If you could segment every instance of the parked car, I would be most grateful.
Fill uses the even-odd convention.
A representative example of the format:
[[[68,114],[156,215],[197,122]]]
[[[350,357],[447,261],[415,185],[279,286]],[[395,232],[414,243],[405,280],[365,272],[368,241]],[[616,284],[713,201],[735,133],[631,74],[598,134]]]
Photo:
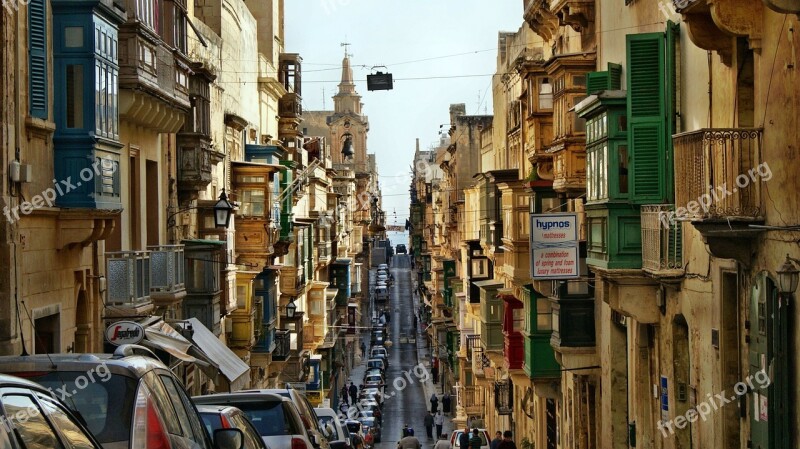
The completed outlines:
[[[0,432],[0,448],[15,448],[38,447],[46,448],[73,447],[84,449],[102,449],[101,445],[74,414],[51,392],[39,385],[27,380],[7,375],[0,375],[0,421],[5,430]]]
[[[136,345],[120,345],[113,354],[60,354],[0,357],[0,371],[29,379],[55,391],[72,392],[66,404],[81,417],[87,428],[106,449],[135,449],[159,447],[164,449],[195,448],[210,448],[214,445],[228,447],[242,436],[240,431],[220,432],[213,444],[203,425],[194,405],[186,394],[180,382],[166,366],[147,348]],[[98,381],[88,382],[88,377],[92,377]],[[79,383],[86,387],[76,389]]]
[[[376,358],[372,358],[367,360],[367,369],[373,368],[377,368],[381,370],[383,373],[386,369],[386,365],[383,359]]]
[[[396,253],[399,254],[407,254],[406,244],[399,244],[397,245],[396,246]]]
[[[284,388],[280,389],[244,390],[236,393],[260,392],[261,393],[274,393],[290,399],[295,405],[303,423],[309,434],[315,447],[322,449],[329,449],[329,445],[325,437],[319,424],[318,417],[315,413],[313,408],[304,395],[295,389],[291,388]]]
[[[369,399],[374,400],[379,403],[379,404],[383,402],[382,392],[380,388],[376,387],[365,387],[365,388],[361,390],[359,397],[361,399]],[[379,370],[376,372],[380,374]]]
[[[373,358],[380,355],[384,357],[388,357],[388,352],[386,348],[381,346],[378,346],[371,348],[371,357]]]
[[[381,442],[381,427],[378,421],[375,417],[365,417],[360,419],[362,426],[366,429],[362,430],[366,433],[371,429],[373,433],[374,441],[377,443]]]
[[[377,286],[374,293],[375,295],[375,299],[379,301],[384,301],[389,299],[389,293],[388,288],[385,284],[381,286]]]
[[[388,265],[384,263],[385,264],[379,264],[378,267],[379,271],[381,269],[388,270],[389,268],[389,266]]]
[[[364,435],[362,431],[362,425],[360,421],[353,419],[349,418],[345,420],[345,424],[351,434],[357,435],[363,438]]]
[[[461,449],[459,439],[465,430],[461,429],[452,431],[450,438],[450,447],[454,449]],[[481,438],[481,449],[488,449],[490,444],[490,437],[488,431],[484,428],[479,429],[479,435]],[[472,432],[472,429],[469,431]]]
[[[238,408],[248,417],[265,444],[269,447],[275,449],[311,449],[317,447],[313,439],[307,431],[296,407],[290,399],[273,393],[253,392],[244,393],[237,392],[231,393],[216,394],[192,397],[192,401],[199,405],[224,405]]]
[[[346,426],[343,427],[339,420],[335,411],[330,408],[317,407],[314,410],[318,417],[319,423],[330,445],[331,449],[352,449],[352,444],[348,435],[345,431]]]
[[[199,405],[197,409],[209,435],[213,435],[218,429],[238,429],[243,433],[244,441],[243,449],[268,449],[261,436],[245,413],[236,407],[225,405]]]
[[[365,387],[367,386],[374,385],[378,385],[383,386],[385,383],[384,379],[382,375],[377,375],[373,374],[366,377],[364,380]]]

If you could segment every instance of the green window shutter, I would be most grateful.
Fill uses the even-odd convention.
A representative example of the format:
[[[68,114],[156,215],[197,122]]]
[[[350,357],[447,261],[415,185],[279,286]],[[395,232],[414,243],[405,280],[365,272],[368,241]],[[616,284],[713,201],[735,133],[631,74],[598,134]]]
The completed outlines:
[[[43,119],[48,119],[47,70],[47,0],[30,0],[28,7],[28,39],[29,61],[29,112],[31,116]]]
[[[609,85],[609,89],[614,90],[621,90],[621,81],[622,67],[620,64],[608,63]]]
[[[631,179],[631,200],[636,204],[649,204],[662,202],[665,196],[665,140],[665,93],[663,88],[665,76],[665,33],[646,33],[627,36],[627,65],[628,69],[627,86],[627,109],[629,125],[629,142],[632,174]]]
[[[601,91],[609,89],[609,72],[605,71],[601,71],[599,72],[591,72],[587,74],[587,95],[591,95]]]

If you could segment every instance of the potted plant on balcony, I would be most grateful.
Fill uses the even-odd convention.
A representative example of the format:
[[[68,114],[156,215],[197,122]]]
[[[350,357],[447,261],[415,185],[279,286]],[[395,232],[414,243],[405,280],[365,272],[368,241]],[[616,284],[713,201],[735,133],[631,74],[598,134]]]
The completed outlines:
[[[544,180],[539,178],[537,171],[537,167],[532,167],[529,172],[528,176],[525,178],[524,183],[525,187],[531,188],[538,187],[547,187],[552,186],[552,180]]]

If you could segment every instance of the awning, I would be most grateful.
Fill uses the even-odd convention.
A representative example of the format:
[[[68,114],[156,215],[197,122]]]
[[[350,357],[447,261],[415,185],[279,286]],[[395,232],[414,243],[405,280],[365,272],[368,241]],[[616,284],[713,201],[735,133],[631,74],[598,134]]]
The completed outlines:
[[[230,383],[229,391],[234,391],[243,389],[249,381],[249,373],[250,367],[233,352],[196,318],[189,318],[187,321],[191,324],[193,333],[191,339],[208,357],[212,361],[218,366],[220,372]]]

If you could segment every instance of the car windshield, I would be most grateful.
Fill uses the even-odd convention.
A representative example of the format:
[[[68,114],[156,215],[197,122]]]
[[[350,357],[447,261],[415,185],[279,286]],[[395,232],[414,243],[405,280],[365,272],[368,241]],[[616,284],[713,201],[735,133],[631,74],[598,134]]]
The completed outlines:
[[[67,406],[80,415],[89,431],[103,444],[129,440],[136,389],[136,380],[122,375],[116,375],[109,373],[107,377],[98,375],[95,382],[86,382],[86,371],[77,372],[61,371],[35,376],[27,376],[23,373],[14,373],[14,375],[27,378],[44,386],[54,392]],[[86,384],[82,389],[75,387]]]
[[[330,416],[320,416],[319,419],[320,426],[324,429],[328,429],[329,435],[329,440],[333,440],[335,441],[344,439],[344,437],[339,434],[336,424],[334,422],[334,417]]]
[[[487,441],[485,432],[480,431],[482,432],[478,432],[481,439],[481,446],[485,446],[489,445],[488,441]],[[458,432],[458,433],[455,440],[455,444],[458,445],[459,443],[459,439],[463,433],[464,432]],[[471,433],[469,434],[470,438],[474,435]]]
[[[347,422],[346,426],[351,433],[356,433],[360,432],[361,428],[361,423],[357,422]]]
[[[367,418],[362,418],[361,421],[364,426],[369,427],[374,427],[375,423],[375,418],[371,417]]]
[[[299,429],[281,402],[266,402],[260,401],[258,402],[244,402],[232,404],[242,410],[252,422],[254,426],[261,436],[291,435],[304,433]]]

